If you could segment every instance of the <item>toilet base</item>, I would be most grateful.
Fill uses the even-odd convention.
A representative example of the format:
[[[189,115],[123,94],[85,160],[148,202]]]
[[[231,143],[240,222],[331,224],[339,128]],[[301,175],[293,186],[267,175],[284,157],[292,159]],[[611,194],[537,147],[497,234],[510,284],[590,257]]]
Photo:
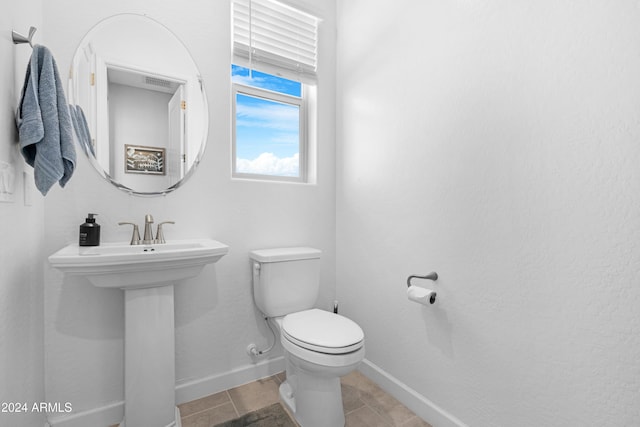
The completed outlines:
[[[279,390],[281,399],[295,419],[302,427],[344,427],[345,421],[341,389],[340,376],[348,373],[355,369],[358,363],[338,368],[321,367],[286,352],[286,381],[281,384]]]
[[[279,390],[281,399],[298,424],[302,427],[344,427],[345,421],[339,378],[335,378],[329,383],[325,384],[317,389],[294,394],[293,390],[287,381],[281,384]]]

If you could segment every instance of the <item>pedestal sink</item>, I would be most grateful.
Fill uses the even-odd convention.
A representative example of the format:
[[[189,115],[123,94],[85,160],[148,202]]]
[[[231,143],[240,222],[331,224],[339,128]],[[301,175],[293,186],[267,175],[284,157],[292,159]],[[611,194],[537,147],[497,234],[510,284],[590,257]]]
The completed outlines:
[[[120,427],[181,427],[179,411],[175,404],[175,343],[174,320],[174,285],[185,279],[198,276],[206,264],[214,263],[228,252],[228,246],[211,239],[173,240],[164,244],[134,245],[109,243],[94,247],[81,247],[76,244],[69,245],[48,257],[51,265],[67,274],[85,276],[94,286],[124,289],[125,295],[125,418]]]

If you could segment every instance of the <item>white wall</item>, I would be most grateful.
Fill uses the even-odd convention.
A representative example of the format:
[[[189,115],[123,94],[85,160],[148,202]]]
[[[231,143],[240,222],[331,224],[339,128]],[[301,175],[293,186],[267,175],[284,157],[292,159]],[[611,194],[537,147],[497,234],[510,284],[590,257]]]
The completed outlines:
[[[364,326],[368,361],[467,425],[477,426],[619,426],[640,424],[640,310],[640,57],[640,7],[637,1],[561,1],[557,2],[503,1],[463,2],[356,0],[338,3],[338,69],[337,288],[344,312]],[[437,305],[428,308],[407,301],[405,280],[409,274],[425,274],[433,270],[439,273]]]
[[[162,198],[131,197],[102,181],[80,151],[76,173],[64,190],[53,189],[46,198],[45,238],[44,253],[49,254],[77,239],[78,228],[88,211],[98,213],[97,221],[102,225],[102,241],[128,241],[131,228],[117,227],[117,221],[130,220],[142,223],[145,213],[151,213],[157,221],[176,220],[176,225],[164,227],[167,239],[199,237],[211,237],[230,245],[230,252],[215,265],[206,267],[202,275],[176,288],[176,373],[179,387],[202,381],[207,392],[220,385],[215,378],[222,376],[233,381],[235,374],[253,363],[244,351],[249,343],[266,344],[270,335],[253,303],[248,253],[250,249],[288,245],[311,245],[323,250],[321,307],[329,307],[335,295],[335,178],[334,107],[335,103],[334,52],[335,38],[333,1],[316,0],[305,7],[323,16],[319,106],[319,168],[317,185],[303,185],[232,181],[230,177],[230,10],[228,1],[191,1],[187,8],[183,3],[122,0],[96,3],[77,0],[45,1],[44,12],[49,44],[62,69],[68,67],[77,44],[92,25],[112,14],[128,12],[144,13],[171,29],[189,49],[203,76],[210,109],[208,146],[196,173],[178,190]],[[66,277],[47,266],[45,270],[45,336],[46,396],[49,401],[72,401],[75,416],[87,411],[102,411],[106,414],[100,421],[118,422],[107,407],[123,400],[123,299],[120,291],[93,288],[87,281]],[[65,417],[51,417],[58,425],[65,425]],[[282,354],[279,348],[269,357],[276,358]]]
[[[23,188],[23,171],[31,169],[24,162],[17,146],[17,134],[14,116],[31,51],[28,45],[13,45],[10,34],[13,29],[26,35],[30,26],[38,27],[34,42],[42,39],[42,0],[28,0],[21,2],[2,0],[0,26],[3,36],[0,45],[0,96],[0,161],[13,164],[15,171],[15,190],[13,203],[0,203],[0,402],[27,402],[27,413],[14,413],[0,412],[0,424],[21,427],[43,426],[44,414],[32,411],[32,403],[44,401],[43,364],[43,296],[42,251],[44,218],[42,200],[35,194],[32,206],[25,206]],[[30,177],[28,184],[32,191],[37,192]]]

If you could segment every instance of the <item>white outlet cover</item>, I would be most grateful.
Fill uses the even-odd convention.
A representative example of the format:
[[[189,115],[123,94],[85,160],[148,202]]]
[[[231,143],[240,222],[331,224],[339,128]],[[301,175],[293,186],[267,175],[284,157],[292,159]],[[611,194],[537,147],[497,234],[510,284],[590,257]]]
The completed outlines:
[[[0,202],[14,202],[15,184],[15,169],[13,165],[4,161],[0,161]]]

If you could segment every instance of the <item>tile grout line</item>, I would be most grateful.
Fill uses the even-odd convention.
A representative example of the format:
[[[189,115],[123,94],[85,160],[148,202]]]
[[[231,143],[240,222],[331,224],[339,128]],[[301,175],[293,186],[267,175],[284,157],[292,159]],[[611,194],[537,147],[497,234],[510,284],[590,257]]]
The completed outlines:
[[[239,412],[232,397],[228,391],[229,390],[225,390],[225,392],[227,395],[229,399],[236,414],[236,417],[240,417]]]
[[[370,405],[365,401],[361,399],[361,401],[363,404],[363,406],[368,408],[385,424],[390,427],[393,427],[393,423],[389,423],[375,408]],[[363,407],[361,407],[357,409],[361,409]],[[353,412],[355,411],[350,411]]]
[[[182,414],[181,417],[181,421],[191,417],[194,416],[199,415],[203,413],[220,407],[223,406],[228,403],[231,403],[237,416],[238,412],[228,392],[225,390],[224,392],[226,393],[229,400],[229,402],[223,402],[219,404],[212,406],[208,406],[203,409],[197,411],[184,416]]]
[[[416,415],[414,415],[414,416],[408,419],[404,422],[402,423],[400,427],[407,425],[412,421],[416,419],[423,421],[425,421],[421,419],[421,418]]]

